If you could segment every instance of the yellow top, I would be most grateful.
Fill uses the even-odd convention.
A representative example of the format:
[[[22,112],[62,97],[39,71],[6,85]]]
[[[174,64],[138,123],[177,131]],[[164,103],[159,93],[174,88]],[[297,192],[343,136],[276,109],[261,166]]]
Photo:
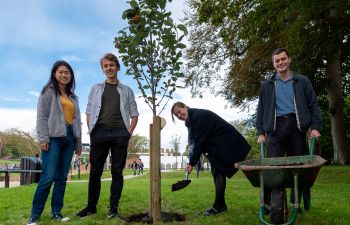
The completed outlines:
[[[66,123],[71,125],[73,122],[73,121],[75,114],[74,105],[72,101],[67,97],[60,96],[61,104],[62,104],[62,108],[66,122]]]

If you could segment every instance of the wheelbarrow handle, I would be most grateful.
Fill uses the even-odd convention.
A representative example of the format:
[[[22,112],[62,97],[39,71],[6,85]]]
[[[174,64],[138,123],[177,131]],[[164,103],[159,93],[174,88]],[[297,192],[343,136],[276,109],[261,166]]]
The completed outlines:
[[[312,137],[309,151],[310,155],[314,155],[315,144],[316,144],[317,139],[316,137]],[[261,159],[264,159],[265,151],[265,143],[261,142],[260,144],[261,152],[260,150],[261,154]]]
[[[260,150],[261,154],[261,159],[264,159],[265,151],[265,144],[266,143],[262,142],[260,144],[261,152]]]
[[[314,155],[314,151],[316,140],[317,140],[316,137],[312,137],[311,140],[310,148],[309,151],[310,155]]]

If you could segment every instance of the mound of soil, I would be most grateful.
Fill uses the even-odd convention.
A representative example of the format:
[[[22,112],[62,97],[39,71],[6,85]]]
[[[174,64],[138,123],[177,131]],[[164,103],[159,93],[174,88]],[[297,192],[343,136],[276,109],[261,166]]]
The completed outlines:
[[[148,213],[141,213],[139,214],[135,214],[124,218],[124,220],[127,222],[124,224],[128,225],[134,223],[139,223],[152,224],[152,219],[149,215]],[[175,213],[165,212],[161,212],[161,221],[164,222],[181,221],[185,221],[186,219],[187,218],[183,215]]]

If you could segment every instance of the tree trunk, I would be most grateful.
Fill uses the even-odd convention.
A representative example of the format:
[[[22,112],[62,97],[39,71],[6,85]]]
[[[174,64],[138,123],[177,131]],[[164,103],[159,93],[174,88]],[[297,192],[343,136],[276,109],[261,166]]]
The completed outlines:
[[[153,123],[150,129],[151,133],[151,146],[150,153],[151,157],[150,166],[150,174],[151,172],[150,181],[150,186],[151,192],[150,201],[150,215],[152,219],[152,223],[154,224],[161,220],[161,190],[160,186],[161,186],[160,163],[160,140],[161,120],[159,116],[153,116]]]
[[[334,151],[333,164],[344,165],[350,163],[349,156],[350,156],[349,151],[350,150],[346,135],[345,119],[343,108],[344,110],[344,100],[342,96],[341,88],[340,65],[340,60],[341,50],[337,50],[329,59],[330,59],[326,66],[326,76],[327,78],[326,87],[325,87],[329,97],[329,108],[333,146]]]

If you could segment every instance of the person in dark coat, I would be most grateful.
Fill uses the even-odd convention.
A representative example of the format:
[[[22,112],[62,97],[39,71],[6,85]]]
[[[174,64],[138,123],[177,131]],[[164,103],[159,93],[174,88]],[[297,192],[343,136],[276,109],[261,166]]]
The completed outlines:
[[[204,212],[204,216],[211,216],[228,210],[225,200],[226,177],[230,178],[238,171],[234,167],[234,163],[244,160],[251,148],[245,139],[233,126],[216,114],[208,110],[202,109],[190,108],[181,102],[176,102],[172,107],[171,111],[173,122],[174,120],[174,116],[180,120],[185,121],[185,125],[188,129],[188,142],[190,149],[190,154],[189,163],[186,170],[190,173],[199,160],[201,155],[204,154],[210,162],[212,175],[214,180],[215,188],[215,200],[211,208],[210,208]]]

